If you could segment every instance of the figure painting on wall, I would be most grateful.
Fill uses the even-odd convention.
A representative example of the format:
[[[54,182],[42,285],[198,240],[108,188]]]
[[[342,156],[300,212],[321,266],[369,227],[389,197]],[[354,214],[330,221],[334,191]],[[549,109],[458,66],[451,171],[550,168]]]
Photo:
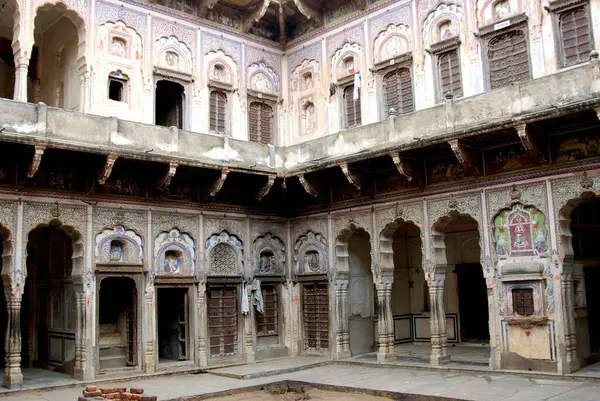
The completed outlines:
[[[178,58],[176,54],[172,52],[166,52],[165,55],[165,60],[168,66],[171,67],[176,67]]]
[[[355,73],[355,69],[354,58],[352,57],[348,57],[348,58],[344,60],[345,67],[347,74],[353,74]]]
[[[320,270],[320,260],[319,253],[316,251],[308,251],[305,256],[306,260],[306,264],[308,268],[309,271],[314,272],[319,272]]]
[[[224,67],[220,65],[215,65],[213,69],[211,78],[216,81],[220,82],[224,82]]]
[[[123,260],[123,249],[122,244],[120,241],[116,240],[111,242],[110,247],[110,253],[109,260],[112,262],[122,262]]]
[[[511,12],[510,0],[502,0],[497,2],[494,6],[494,11],[496,19],[499,20],[503,19],[509,16]]]
[[[494,222],[495,229],[494,236],[496,243],[496,255],[500,258],[524,256],[535,256],[543,254],[547,252],[547,232],[544,214],[534,207],[516,203],[509,209],[505,209],[496,215]]]
[[[126,55],[126,45],[124,40],[116,37],[115,36],[112,40],[111,48],[110,50],[112,55],[118,56],[121,57],[125,57]]]
[[[263,74],[261,73],[257,73],[252,77],[251,84],[252,89],[253,89],[259,92],[266,93],[271,93],[272,91],[272,87],[271,83],[267,77]]]
[[[167,274],[174,274],[179,273],[180,263],[180,259],[179,255],[175,252],[171,251],[166,251],[165,255],[163,267],[163,272]]]
[[[440,40],[444,40],[450,38],[454,35],[452,31],[452,25],[450,21],[446,21],[440,25]]]
[[[273,255],[265,252],[261,254],[260,259],[260,272],[263,273],[267,273],[271,271],[273,260]]]

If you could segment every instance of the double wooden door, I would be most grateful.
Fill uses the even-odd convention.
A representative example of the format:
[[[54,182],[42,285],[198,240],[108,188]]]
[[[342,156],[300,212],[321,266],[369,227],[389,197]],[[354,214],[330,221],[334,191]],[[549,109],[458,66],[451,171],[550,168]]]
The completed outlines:
[[[329,348],[329,296],[327,283],[316,282],[302,285],[302,308],[304,336],[305,350],[320,350]]]
[[[209,285],[208,298],[208,323],[210,347],[210,355],[217,357],[231,356],[237,354],[238,342],[238,291],[236,285],[215,285]]]

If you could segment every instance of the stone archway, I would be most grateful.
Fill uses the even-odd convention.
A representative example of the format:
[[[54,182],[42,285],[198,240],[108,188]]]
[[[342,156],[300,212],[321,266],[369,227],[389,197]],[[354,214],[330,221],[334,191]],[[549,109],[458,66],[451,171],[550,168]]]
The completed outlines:
[[[347,228],[343,229],[336,238],[335,255],[336,259],[335,288],[337,330],[336,337],[337,357],[340,358],[352,356],[373,351],[375,345],[374,310],[374,291],[372,267],[372,249],[369,232],[351,223]]]

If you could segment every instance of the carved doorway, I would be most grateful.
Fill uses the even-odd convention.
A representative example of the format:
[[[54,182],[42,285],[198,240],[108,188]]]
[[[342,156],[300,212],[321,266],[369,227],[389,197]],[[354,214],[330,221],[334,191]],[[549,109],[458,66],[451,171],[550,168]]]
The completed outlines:
[[[314,351],[318,352],[329,349],[329,298],[327,282],[320,282],[306,283],[302,285],[302,316],[304,347],[305,351]]]
[[[190,359],[189,345],[190,333],[189,304],[188,288],[157,288],[157,315],[159,358],[159,363],[170,361],[184,361]]]
[[[207,292],[208,322],[210,356],[217,358],[234,356],[238,354],[238,296],[239,298],[238,286],[234,284],[210,284]]]
[[[457,280],[460,323],[460,337],[463,342],[488,342],[490,337],[489,332],[489,316],[487,300],[487,289],[485,279],[483,275],[481,264],[477,263],[456,264],[455,269]]]

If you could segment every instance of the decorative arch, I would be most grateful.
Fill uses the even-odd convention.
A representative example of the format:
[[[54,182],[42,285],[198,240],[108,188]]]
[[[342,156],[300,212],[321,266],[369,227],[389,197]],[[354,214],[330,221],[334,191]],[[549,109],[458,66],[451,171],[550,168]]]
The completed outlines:
[[[313,59],[309,60],[305,58],[300,65],[296,65],[291,74],[291,92],[301,92],[305,91],[310,90],[316,87],[316,83],[320,81],[320,65],[318,61]],[[311,85],[307,85],[303,80],[303,77],[310,72],[312,80]]]
[[[402,226],[409,226],[411,225],[415,227],[419,230],[422,256],[424,255],[425,245],[423,239],[423,231],[416,221],[406,220],[398,218],[387,224],[381,231],[379,235],[379,250],[380,258],[378,270],[375,275],[381,277],[388,276],[393,276],[395,268],[394,262],[393,237],[398,228]]]
[[[226,54],[221,50],[216,51],[211,51],[204,56],[204,69],[209,80],[215,81],[231,85],[235,87],[239,81],[237,65],[232,57]],[[222,69],[222,74],[220,75],[216,73],[216,69],[220,69]]]
[[[479,26],[486,26],[505,18],[524,12],[524,7],[523,0],[477,0],[477,9],[480,10],[478,17]],[[502,10],[502,14],[498,8],[502,6],[507,10]]]
[[[411,30],[407,25],[403,24],[396,25],[390,24],[387,29],[379,33],[377,37],[375,38],[373,46],[374,62],[376,63],[384,61],[405,53],[411,52],[413,48]]]
[[[162,232],[155,238],[154,245],[155,268],[157,275],[177,275],[194,276],[195,272],[195,243],[192,237],[187,233],[181,233],[176,227],[168,232]]]
[[[253,245],[254,274],[259,275],[284,275],[286,263],[285,256],[285,246],[283,241],[278,237],[268,232],[256,238]]]
[[[326,274],[328,271],[327,248],[327,242],[324,236],[309,229],[305,234],[298,237],[294,247],[294,257],[296,265],[296,274],[300,275],[305,274]]]
[[[371,259],[372,257],[373,249],[371,241],[371,236],[368,230],[351,223],[350,225],[340,231],[335,240],[336,273],[336,275],[347,275],[350,273],[349,262],[349,258],[348,239],[356,232],[365,233],[368,235],[371,248]]]
[[[87,64],[86,55],[87,38],[86,35],[86,26],[84,18],[75,10],[66,4],[58,0],[53,0],[37,5],[34,10],[34,15],[37,16],[40,11],[47,11],[54,7],[56,7],[61,16],[68,18],[73,23],[77,30],[78,38],[78,47],[77,62],[80,67]]]
[[[95,257],[96,263],[103,264],[143,264],[143,244],[142,239],[134,230],[128,229],[121,225],[117,225],[113,229],[108,228],[96,235],[95,242]]]
[[[313,97],[309,95],[309,97],[302,99],[299,104],[300,111],[299,115],[301,120],[300,123],[301,130],[300,131],[301,134],[308,134],[312,133],[317,130],[317,109]]]
[[[258,92],[275,94],[279,94],[279,78],[276,72],[264,62],[262,60],[261,62],[252,64],[247,68],[248,80],[248,88]]]
[[[177,37],[173,36],[161,37],[154,42],[153,51],[153,65],[156,67],[168,70],[172,70],[189,76],[193,75],[193,59],[192,52],[185,43],[180,41]]]
[[[8,14],[13,16],[13,23],[12,30],[13,34],[12,39],[12,44],[13,54],[18,54],[21,49],[21,10],[19,2],[16,0],[8,0],[5,4],[5,8],[4,12]],[[25,56],[30,58],[30,53]]]
[[[357,72],[360,72],[362,63],[362,59],[363,49],[361,45],[357,43],[345,43],[342,47],[335,52],[331,59],[332,71],[332,79],[335,83],[339,79]],[[348,72],[344,62],[350,57],[352,57],[354,61],[354,72],[352,73]]]
[[[207,268],[208,275],[242,275],[243,271],[243,242],[236,236],[231,234],[224,229],[220,234],[212,234],[206,241],[206,247],[208,260],[207,262],[208,270]]]
[[[143,53],[142,38],[134,28],[128,26],[121,20],[114,22],[106,22],[99,27],[96,34],[97,40],[97,49],[102,53],[118,56],[129,60],[140,61]],[[116,52],[112,49],[114,40],[119,40],[124,41],[125,46],[123,50],[123,55],[115,54]]]
[[[432,45],[440,41],[461,35],[462,30],[463,12],[461,6],[454,4],[440,4],[436,9],[429,13],[423,22],[422,32],[424,44],[427,47]],[[440,28],[446,23],[450,23],[451,34],[445,37],[440,34]]]

